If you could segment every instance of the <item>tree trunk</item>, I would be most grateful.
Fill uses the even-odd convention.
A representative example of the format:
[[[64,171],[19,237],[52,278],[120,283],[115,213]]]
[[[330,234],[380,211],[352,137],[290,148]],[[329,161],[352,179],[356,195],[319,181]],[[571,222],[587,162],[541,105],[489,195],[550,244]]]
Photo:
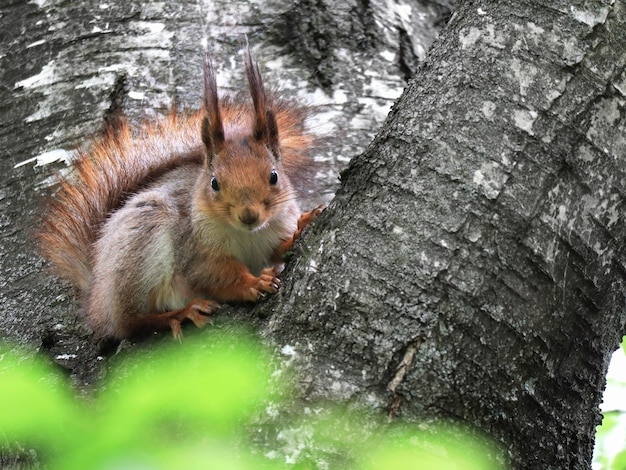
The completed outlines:
[[[84,382],[93,382],[99,351],[74,319],[72,304],[57,294],[68,292],[48,280],[24,233],[32,223],[40,184],[51,170],[14,165],[45,151],[70,148],[122,108],[136,120],[167,109],[174,97],[181,107],[196,107],[200,97],[200,43],[208,41],[216,57],[219,87],[241,89],[241,60],[235,57],[243,32],[247,32],[268,83],[280,81],[286,92],[299,92],[304,79],[315,84],[307,90],[310,97],[326,95],[321,107],[324,121],[332,122],[333,145],[318,158],[338,167],[363,149],[406,77],[418,70],[373,143],[349,165],[336,198],[300,246],[302,254],[289,265],[281,293],[259,307],[261,329],[278,345],[295,346],[294,366],[302,380],[303,398],[350,399],[383,409],[394,419],[453,418],[474,425],[502,442],[517,468],[588,468],[608,358],[624,332],[626,147],[624,109],[626,49],[624,2],[592,0],[569,2],[464,1],[421,67],[415,69],[436,29],[429,26],[449,3],[444,1],[252,2],[128,2],[120,3],[48,1],[35,3],[9,2],[1,6],[0,68],[2,207],[2,336],[41,345]],[[320,189],[328,199],[335,185],[323,184]]]
[[[354,159],[342,178],[342,187],[320,223],[311,232],[281,294],[266,310],[273,312],[265,332],[280,345],[288,344],[296,348],[295,360],[308,398],[327,397],[377,403],[392,416],[404,419],[451,418],[475,425],[503,443],[515,468],[589,468],[608,360],[625,331],[625,249],[624,198],[626,187],[625,95],[626,91],[626,9],[623,2],[562,2],[464,1],[390,114],[381,131],[365,153]]]

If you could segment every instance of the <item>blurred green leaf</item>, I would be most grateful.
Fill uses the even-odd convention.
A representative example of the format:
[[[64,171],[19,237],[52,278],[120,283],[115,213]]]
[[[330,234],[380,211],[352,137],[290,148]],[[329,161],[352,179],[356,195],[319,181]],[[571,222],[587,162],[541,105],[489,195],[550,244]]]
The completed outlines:
[[[611,432],[619,422],[620,417],[622,413],[619,411],[609,411],[603,413],[603,419],[601,425],[597,429],[597,436],[602,437],[603,435]]]
[[[626,450],[623,450],[615,456],[611,465],[611,470],[626,470]]]
[[[270,378],[269,357],[258,344],[241,335],[219,335],[214,334],[187,339],[181,344],[171,342],[160,348],[147,352],[138,352],[125,359],[111,373],[113,378],[98,401],[98,420],[89,446],[74,451],[58,468],[93,468],[93,462],[105,461],[110,456],[135,456],[130,459],[148,463],[156,455],[161,455],[157,462],[165,462],[167,455],[187,455],[187,446],[200,442],[209,447],[219,443],[228,452],[205,454],[204,461],[218,455],[233,460],[244,458],[243,451],[233,452],[233,441],[243,426],[270,396],[269,382]],[[146,464],[146,468],[169,468],[159,465]]]
[[[196,425],[199,431],[219,434],[233,432],[235,426],[242,419],[248,417],[251,412],[269,393],[269,356],[262,352],[258,344],[254,344],[242,337],[212,335],[201,339],[211,344],[200,344],[200,339],[186,340],[184,344],[171,343],[147,355],[137,355],[121,368],[112,372],[114,379],[101,399],[108,415],[117,422],[123,421],[129,428],[138,427],[145,429],[146,422],[183,418]]]
[[[173,441],[163,445],[140,448],[134,447],[126,449],[122,452],[104,452],[92,460],[76,454],[60,458],[56,462],[56,468],[66,470],[106,470],[110,469],[147,470],[175,470],[179,469],[192,470],[230,470],[253,470],[262,469],[271,470],[285,467],[270,462],[262,456],[256,456],[241,448],[236,447],[235,443],[230,441],[218,442],[183,442]]]
[[[422,431],[414,427],[403,430],[400,435],[389,434],[379,441],[378,445],[361,467],[364,470],[400,470],[411,468],[446,470],[494,470],[503,468],[496,460],[498,452],[486,438],[479,438],[456,426],[446,423],[430,425]]]
[[[0,350],[0,433],[9,441],[17,441],[50,448],[72,441],[78,424],[76,409],[77,405],[73,396],[70,392],[68,386],[46,361],[39,357],[30,357],[28,353],[19,349],[2,346]]]
[[[624,433],[624,424],[626,420],[626,413],[622,411],[609,411],[603,413],[603,420],[601,425],[597,427],[593,461],[599,468],[606,469],[610,469],[615,468],[615,461],[620,450],[626,448],[626,436]],[[616,448],[615,443],[619,443],[622,439],[622,445]],[[620,468],[626,470],[626,466]]]

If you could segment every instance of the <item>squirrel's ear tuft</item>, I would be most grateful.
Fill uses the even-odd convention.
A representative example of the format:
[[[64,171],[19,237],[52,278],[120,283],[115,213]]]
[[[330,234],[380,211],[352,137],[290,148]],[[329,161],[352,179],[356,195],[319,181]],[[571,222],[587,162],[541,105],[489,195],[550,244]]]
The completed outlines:
[[[255,119],[253,133],[254,138],[258,141],[265,143],[275,155],[278,159],[279,155],[278,148],[279,148],[278,129],[274,113],[267,107],[267,99],[259,68],[257,63],[253,62],[249,47],[246,37],[245,70],[250,92],[254,107]]]
[[[203,95],[203,101],[204,115],[201,125],[201,135],[206,151],[207,158],[210,159],[221,150],[224,142],[224,134],[223,123],[221,118],[214,67],[211,60],[207,54],[205,54],[203,65],[204,86]]]

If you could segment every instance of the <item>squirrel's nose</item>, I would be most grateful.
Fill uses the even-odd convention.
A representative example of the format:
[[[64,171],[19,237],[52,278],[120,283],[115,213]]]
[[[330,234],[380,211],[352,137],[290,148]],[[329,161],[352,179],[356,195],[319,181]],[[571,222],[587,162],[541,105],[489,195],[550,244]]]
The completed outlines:
[[[239,219],[243,224],[247,225],[251,225],[255,224],[258,220],[259,219],[259,215],[258,211],[249,208],[245,208],[239,215]]]

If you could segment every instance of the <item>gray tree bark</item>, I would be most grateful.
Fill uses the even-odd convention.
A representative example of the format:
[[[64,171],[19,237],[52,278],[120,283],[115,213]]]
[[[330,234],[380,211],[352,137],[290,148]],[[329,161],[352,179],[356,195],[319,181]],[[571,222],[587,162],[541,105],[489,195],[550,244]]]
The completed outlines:
[[[46,349],[81,382],[91,383],[101,370],[98,349],[76,319],[66,289],[48,279],[26,236],[50,168],[14,165],[46,151],[72,148],[120,107],[137,120],[166,109],[174,96],[181,106],[199,103],[199,44],[208,41],[217,57],[219,86],[241,88],[240,59],[231,60],[247,31],[268,83],[280,82],[287,93],[300,91],[307,81],[309,96],[325,96],[321,108],[335,135],[333,146],[318,157],[338,168],[364,148],[407,76],[417,72],[372,144],[349,164],[338,193],[324,216],[309,232],[284,276],[285,285],[279,295],[256,309],[255,323],[279,347],[290,344],[296,351],[290,362],[301,378],[301,397],[352,400],[382,409],[393,419],[453,418],[478,427],[501,442],[516,468],[588,468],[607,362],[626,326],[624,197],[626,181],[624,96],[626,88],[626,14],[623,2],[595,0],[549,2],[463,1],[422,66],[417,67],[437,29],[432,27],[447,2],[232,2],[161,2],[110,4],[59,1],[15,2],[0,6],[3,36],[0,40],[0,137],[2,180],[2,334]],[[335,186],[320,183],[322,197],[330,198]],[[250,312],[233,309],[223,313],[244,319]]]
[[[625,95],[626,89],[626,8],[623,2],[463,2],[365,153],[354,159],[342,179],[342,186],[323,219],[310,233],[278,299],[267,307],[273,313],[265,331],[275,342],[296,347],[295,366],[303,379],[304,396],[354,400],[377,404],[392,416],[404,419],[451,418],[475,425],[503,443],[515,468],[589,468],[607,362],[625,331],[625,247],[624,200],[626,185]]]

